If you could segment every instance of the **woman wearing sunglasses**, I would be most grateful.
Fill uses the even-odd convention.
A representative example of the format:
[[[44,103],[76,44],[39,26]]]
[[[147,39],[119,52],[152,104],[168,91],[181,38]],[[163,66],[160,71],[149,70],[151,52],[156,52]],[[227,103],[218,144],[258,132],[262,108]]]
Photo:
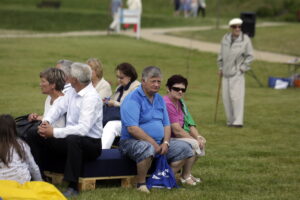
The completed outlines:
[[[195,153],[194,159],[188,159],[191,161],[186,163],[183,167],[182,174],[180,179],[183,184],[194,185],[202,180],[191,175],[192,167],[196,160],[198,156],[203,156],[205,153],[204,149],[206,141],[204,137],[200,135],[197,129],[196,130],[196,125],[185,104],[183,97],[188,85],[187,79],[180,75],[173,75],[168,79],[166,84],[168,93],[164,98],[166,105],[171,125],[172,139],[178,140],[182,140],[190,144]]]
[[[222,92],[223,102],[227,119],[227,125],[231,127],[235,127],[239,128],[243,127],[244,104],[245,88],[245,80],[244,75],[246,71],[250,69],[250,64],[253,60],[253,50],[250,38],[246,35],[242,33],[241,28],[243,22],[240,18],[235,18],[229,21],[229,25],[231,32],[226,34],[223,38],[221,44],[221,49],[217,59],[219,70],[219,74],[222,79]]]

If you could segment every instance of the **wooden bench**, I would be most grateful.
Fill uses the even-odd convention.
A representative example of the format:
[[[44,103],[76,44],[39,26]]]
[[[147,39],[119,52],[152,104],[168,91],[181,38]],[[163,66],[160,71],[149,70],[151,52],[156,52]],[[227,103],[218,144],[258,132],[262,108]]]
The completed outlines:
[[[95,189],[97,180],[102,180],[121,179],[121,186],[126,188],[131,187],[135,184],[136,168],[136,163],[128,158],[122,155],[118,149],[103,149],[100,157],[99,157],[94,161],[88,162],[84,164],[82,174],[79,180],[79,190],[83,191],[86,190],[91,190]],[[44,172],[45,176],[50,177],[52,184],[59,184],[62,182],[63,178],[64,161],[60,160],[51,161],[51,159],[47,159],[46,168]],[[153,172],[153,168],[149,169],[149,173]]]

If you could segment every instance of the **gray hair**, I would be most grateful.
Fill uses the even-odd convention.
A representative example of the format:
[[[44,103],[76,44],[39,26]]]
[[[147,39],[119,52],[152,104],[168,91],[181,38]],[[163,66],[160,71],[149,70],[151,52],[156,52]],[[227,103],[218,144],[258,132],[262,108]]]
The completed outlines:
[[[145,80],[145,82],[148,78],[159,77],[161,78],[162,76],[161,71],[158,67],[154,66],[149,66],[145,68],[144,69],[142,73],[142,80]]]
[[[71,65],[71,69],[70,73],[71,77],[76,78],[80,83],[85,84],[89,84],[91,81],[92,71],[88,64],[78,63],[76,62]]]
[[[71,66],[73,63],[72,61],[64,59],[60,60],[57,62],[57,64],[58,68],[62,70],[68,78],[69,77],[70,77]]]

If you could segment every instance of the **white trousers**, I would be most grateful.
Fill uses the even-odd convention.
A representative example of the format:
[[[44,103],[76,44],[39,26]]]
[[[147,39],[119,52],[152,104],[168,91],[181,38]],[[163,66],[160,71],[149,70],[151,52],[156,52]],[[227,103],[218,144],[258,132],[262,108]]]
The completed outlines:
[[[223,102],[227,119],[227,125],[243,125],[244,106],[245,88],[245,82],[244,73],[238,73],[234,76],[229,78],[223,77],[222,80],[222,92]]]
[[[109,28],[112,29],[116,30],[118,24],[119,18],[119,14],[118,13],[114,13],[113,16],[113,20],[110,25]]]
[[[103,130],[102,139],[101,137],[102,143],[102,149],[110,149],[112,145],[115,138],[116,137],[121,135],[121,122],[120,120],[116,120],[114,121],[110,121],[104,126]]]

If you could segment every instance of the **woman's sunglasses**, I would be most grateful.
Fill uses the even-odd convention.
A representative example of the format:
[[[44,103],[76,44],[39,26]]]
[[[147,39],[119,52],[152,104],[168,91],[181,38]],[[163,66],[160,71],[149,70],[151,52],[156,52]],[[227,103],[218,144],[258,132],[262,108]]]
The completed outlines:
[[[171,88],[171,89],[177,92],[182,91],[184,94],[186,92],[186,88],[172,87]]]

